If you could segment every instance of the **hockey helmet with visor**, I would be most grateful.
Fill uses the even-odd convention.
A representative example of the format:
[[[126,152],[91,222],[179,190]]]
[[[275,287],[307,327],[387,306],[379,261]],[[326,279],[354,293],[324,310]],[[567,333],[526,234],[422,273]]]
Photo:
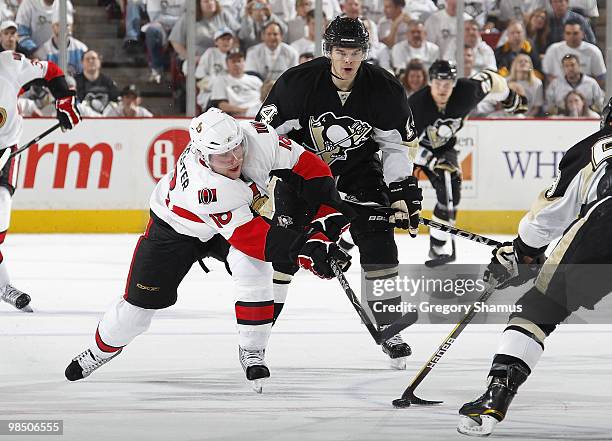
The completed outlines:
[[[338,16],[329,24],[325,31],[323,38],[323,54],[328,58],[332,59],[332,51],[334,47],[343,48],[348,48],[361,49],[361,53],[356,55],[358,61],[363,61],[367,59],[370,45],[369,40],[369,33],[361,20],[357,18],[352,18],[344,16]]]

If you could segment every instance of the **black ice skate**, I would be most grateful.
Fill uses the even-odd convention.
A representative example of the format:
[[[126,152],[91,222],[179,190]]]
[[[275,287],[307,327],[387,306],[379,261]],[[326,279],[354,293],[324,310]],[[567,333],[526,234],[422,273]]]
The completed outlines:
[[[29,305],[31,299],[29,295],[17,289],[8,283],[4,288],[0,289],[0,299],[11,305],[17,309],[23,312],[33,312],[32,308]]]
[[[264,380],[270,376],[270,372],[266,365],[264,360],[265,350],[250,350],[239,347],[239,356],[240,362],[245,372],[247,380],[249,381],[254,391],[258,393],[262,393]]]
[[[87,377],[94,371],[121,353],[122,349],[119,350],[105,359],[97,356],[89,349],[88,349],[73,358],[70,364],[66,367],[65,374],[66,378],[70,381],[76,381]]]
[[[449,251],[446,246],[443,245],[441,246],[430,244],[430,249],[428,254],[429,260],[425,262],[425,265],[430,268],[439,266],[456,261],[456,255],[455,244],[454,240],[451,240],[451,250]]]
[[[411,349],[409,345],[404,342],[400,334],[396,334],[396,335],[385,341],[381,346],[383,352],[389,356],[391,367],[394,369],[402,370],[406,369],[406,358],[411,355]],[[381,330],[387,328],[384,325]]]
[[[462,416],[459,424],[457,428],[457,432],[470,436],[487,436],[492,433],[497,423],[501,422],[505,418],[508,408],[517,392],[519,386],[527,379],[529,372],[525,367],[518,364],[513,364],[508,366],[507,377],[493,377],[491,380],[487,389],[483,395],[474,401],[464,404],[459,411]]]

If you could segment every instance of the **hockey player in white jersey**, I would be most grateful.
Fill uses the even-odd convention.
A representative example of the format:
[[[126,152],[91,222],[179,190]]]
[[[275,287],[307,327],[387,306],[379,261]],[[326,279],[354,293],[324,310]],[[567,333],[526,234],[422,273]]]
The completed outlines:
[[[349,227],[348,219],[337,210],[342,204],[328,166],[315,155],[287,138],[279,135],[267,124],[254,121],[237,121],[218,109],[212,108],[192,120],[189,129],[191,142],[179,158],[175,170],[160,180],[150,199],[151,217],[148,227],[136,246],[124,294],[100,321],[90,348],[75,357],[66,370],[66,377],[72,381],[84,378],[114,357],[137,336],[146,331],[156,311],[173,305],[177,299],[177,287],[194,262],[205,257],[212,257],[224,262],[233,279],[235,288],[235,313],[238,327],[239,357],[247,378],[258,393],[262,391],[262,381],[271,375],[263,359],[274,316],[274,300],[272,284],[272,261],[291,261],[323,278],[334,277],[328,262],[330,256],[347,265],[349,257],[326,237]],[[253,207],[267,196],[267,187],[271,174],[276,174],[294,185],[299,194],[311,203],[319,206],[319,213],[309,227],[299,233],[275,225],[257,214]]]
[[[69,89],[61,69],[52,62],[40,61],[31,61],[21,54],[9,51],[0,52],[0,245],[4,242],[10,221],[12,198],[16,185],[19,155],[9,160],[10,153],[16,149],[22,134],[22,118],[18,111],[17,103],[20,90],[24,87],[35,82],[40,82],[48,87],[56,100],[55,104],[59,121],[63,129],[71,129],[80,122],[80,115],[76,106],[75,93]],[[0,298],[21,311],[31,312],[29,295],[22,292],[11,285],[6,263],[0,251]]]
[[[475,436],[486,436],[492,433],[497,423],[502,421],[520,385],[525,382],[543,353],[545,340],[557,326],[581,307],[591,309],[612,290],[612,232],[609,225],[612,213],[612,98],[602,113],[601,129],[578,143],[568,150],[560,163],[558,178],[550,188],[542,192],[518,227],[518,237],[512,242],[504,243],[494,251],[494,256],[485,274],[498,287],[519,286],[537,275],[534,286],[517,301],[517,311],[511,315],[507,326],[503,333],[488,376],[488,388],[481,397],[462,406],[459,412],[462,416],[458,429],[459,433]],[[561,236],[560,240],[544,263],[544,251],[551,242]]]

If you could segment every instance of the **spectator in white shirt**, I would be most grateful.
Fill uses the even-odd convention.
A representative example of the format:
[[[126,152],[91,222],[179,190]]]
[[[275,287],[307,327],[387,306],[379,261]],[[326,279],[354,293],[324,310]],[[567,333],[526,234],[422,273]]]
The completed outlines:
[[[370,36],[370,41],[374,41],[378,42],[378,32],[376,22],[365,14],[363,6],[361,0],[345,0],[342,4],[342,11],[347,17],[355,19],[357,18],[361,19],[363,23],[367,25],[369,30]],[[382,8],[381,11],[382,14]]]
[[[424,22],[430,15],[438,10],[438,9],[432,0],[409,0],[406,5],[403,12],[410,16],[412,19],[417,20]]]
[[[437,45],[427,40],[427,35],[424,24],[419,21],[413,20],[408,23],[408,31],[406,40],[399,42],[392,47],[391,55],[392,65],[396,73],[403,69],[410,60],[420,60],[427,70],[435,60],[440,58],[440,53]]]
[[[262,38],[263,42],[248,49],[246,60],[246,71],[256,73],[263,81],[270,80],[276,80],[285,70],[298,64],[299,54],[290,46],[282,42],[282,29],[276,22],[271,22],[266,25],[263,31]]]
[[[561,62],[564,56],[568,54],[573,54],[577,55],[580,61],[582,73],[594,77],[603,89],[605,86],[605,79],[606,69],[602,53],[598,47],[583,40],[584,38],[584,33],[579,22],[570,19],[565,23],[564,30],[564,41],[552,44],[546,51],[542,64],[543,70],[546,75],[549,82],[555,78],[563,75]]]
[[[572,91],[578,91],[582,95],[588,106],[597,111],[601,111],[604,100],[604,93],[595,80],[581,72],[581,66],[578,57],[574,54],[568,54],[562,60],[562,67],[565,75],[555,78],[548,86],[546,92],[546,100],[549,113],[554,114],[565,107],[564,100],[568,93]]]
[[[199,60],[195,70],[195,75],[199,92],[196,100],[199,106],[203,109],[207,109],[212,89],[212,83],[215,77],[227,72],[227,65],[226,61],[228,52],[232,49],[236,40],[234,32],[229,28],[220,28],[215,34],[215,47],[206,50]],[[185,68],[186,63],[182,66]]]
[[[295,49],[298,55],[309,52],[314,53],[315,51],[315,39],[316,35],[315,24],[315,10],[313,9],[308,12],[306,16],[307,32],[306,36],[297,40],[290,44],[291,47]],[[323,15],[323,31],[327,26],[327,21],[324,13]],[[324,32],[322,31],[319,33],[321,34]]]
[[[490,69],[497,72],[497,65],[494,52],[492,48],[481,39],[480,34],[480,30],[478,22],[473,19],[464,22],[464,45],[471,48],[473,50],[474,62],[474,69],[477,71],[481,71],[485,69]],[[456,39],[452,39],[454,40],[449,44],[446,52],[443,56],[443,59],[456,61]]]
[[[215,78],[212,89],[211,101],[211,105],[220,109],[233,116],[245,116],[247,111],[254,106],[260,101],[260,90],[263,83],[257,76],[245,73],[245,60],[243,52],[236,48],[229,51],[227,58],[227,73],[221,75]]]
[[[427,36],[428,40],[436,44],[440,49],[441,54],[446,53],[449,44],[455,39],[457,31],[456,26],[457,21],[456,16],[457,11],[456,0],[446,0],[446,8],[431,14],[425,23],[425,28],[427,32]],[[469,20],[472,18],[469,15],[464,13],[464,20]]]
[[[509,75],[507,79],[508,82],[512,81],[521,85],[524,90],[528,105],[528,110],[525,116],[537,116],[541,114],[544,103],[544,90],[542,81],[536,75],[531,57],[526,54],[518,54],[514,59],[511,66]]]
[[[296,0],[296,7],[295,5],[296,12],[295,17],[287,22],[287,31],[285,35],[285,41],[290,44],[306,35],[306,14],[313,8],[313,4],[312,0]]]
[[[408,23],[411,19],[410,16],[403,11],[406,4],[405,0],[384,0],[384,16],[378,23],[378,34],[379,40],[390,48],[391,48],[399,41],[404,41],[408,30]]]
[[[168,63],[168,59],[166,51],[168,43],[168,37],[173,27],[184,13],[184,0],[149,0],[146,4],[146,9],[150,22],[144,28],[146,45],[149,55],[151,72],[149,76],[149,81],[159,84],[161,81],[164,68]],[[133,37],[137,40],[138,36]]]
[[[141,101],[140,92],[134,84],[130,84],[124,88],[121,93],[121,99],[119,103],[113,103],[105,108],[103,115],[105,117],[125,117],[129,118],[138,117],[153,117],[153,114],[147,109],[141,106],[140,107]]]
[[[273,23],[277,23],[280,28],[283,35],[287,32],[287,25],[276,15],[272,11],[268,0],[247,0],[247,2],[242,20],[242,24],[238,33],[238,37],[242,43],[242,46],[247,49],[259,43],[262,39],[263,33],[268,24]]]
[[[563,116],[573,118],[588,118],[599,119],[599,114],[590,109],[587,104],[584,96],[580,92],[576,91],[571,91],[566,95],[564,102],[564,109],[560,115]]]
[[[59,15],[59,1],[49,0],[22,0],[18,9],[15,21],[18,25],[19,43],[24,50],[30,56],[34,55],[40,46],[52,37],[52,29],[51,25],[55,16]],[[72,18],[74,10],[71,0],[67,0],[67,15]]]
[[[361,2],[362,6],[362,18],[368,18],[371,22],[378,23],[384,16],[384,0],[364,0]]]
[[[391,53],[389,48],[384,43],[380,42],[376,36],[372,32],[370,27],[372,22],[368,20],[363,21],[364,27],[368,30],[370,46],[366,62],[379,66],[392,73],[391,60]]]

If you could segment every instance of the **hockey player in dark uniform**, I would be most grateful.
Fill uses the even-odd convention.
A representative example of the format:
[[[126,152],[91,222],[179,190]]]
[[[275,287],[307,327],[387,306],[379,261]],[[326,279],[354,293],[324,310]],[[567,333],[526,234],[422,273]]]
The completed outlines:
[[[416,140],[411,113],[401,85],[395,78],[383,69],[364,62],[368,57],[369,35],[361,20],[338,16],[328,26],[324,35],[324,56],[285,71],[276,82],[258,114],[258,119],[270,124],[281,134],[285,134],[315,153],[329,165],[336,180],[337,187],[355,216],[351,222],[350,233],[360,252],[360,261],[367,281],[395,277],[398,273],[398,254],[394,236],[394,226],[408,230],[413,237],[417,234],[422,197],[417,181],[412,175],[413,167],[409,152],[415,150]],[[302,228],[315,213],[304,201],[298,200],[285,182],[278,181],[275,191],[275,216],[278,221],[293,228]],[[286,297],[289,283],[298,266],[274,265],[275,317],[279,315]],[[398,334],[382,345],[383,351],[391,358],[392,367],[403,369],[411,350]],[[399,318],[401,313],[374,313],[377,324],[382,328]],[[389,305],[400,304],[401,298],[390,296],[375,299]],[[380,209],[396,209],[390,220]],[[338,228],[336,234],[330,239],[337,240],[341,232]]]
[[[442,223],[452,223],[456,215],[456,208],[461,198],[461,171],[458,159],[458,152],[455,148],[457,132],[461,129],[468,114],[486,97],[501,101],[505,110],[512,113],[523,113],[527,111],[525,98],[509,89],[504,78],[492,71],[485,70],[470,78],[457,79],[457,68],[453,61],[436,60],[429,69],[430,84],[411,95],[408,100],[411,108],[415,110],[414,118],[419,144],[419,149],[414,163],[423,171],[430,181],[436,192],[437,202],[433,212],[433,219]],[[430,229],[430,249],[429,256],[432,260],[443,259],[446,263],[454,259],[454,254],[449,248],[449,234],[436,229]],[[445,174],[450,174],[450,184],[452,199],[447,194],[447,187],[449,179],[445,179]],[[448,200],[452,200],[452,213],[449,213]]]
[[[609,226],[612,215],[612,135],[612,99],[602,113],[600,130],[579,142],[567,151],[560,163],[558,177],[550,188],[542,192],[519,224],[517,238],[512,242],[504,243],[493,252],[493,258],[485,274],[498,286],[519,286],[537,275],[534,285],[517,302],[516,312],[511,315],[492,363],[487,391],[475,401],[464,404],[459,412],[463,416],[457,430],[465,435],[484,436],[491,434],[496,424],[505,418],[508,408],[520,385],[526,381],[544,351],[544,341],[556,327],[581,307],[591,309],[612,290],[612,273],[609,269],[612,262],[612,231]],[[560,235],[561,239],[544,262],[544,249]]]

